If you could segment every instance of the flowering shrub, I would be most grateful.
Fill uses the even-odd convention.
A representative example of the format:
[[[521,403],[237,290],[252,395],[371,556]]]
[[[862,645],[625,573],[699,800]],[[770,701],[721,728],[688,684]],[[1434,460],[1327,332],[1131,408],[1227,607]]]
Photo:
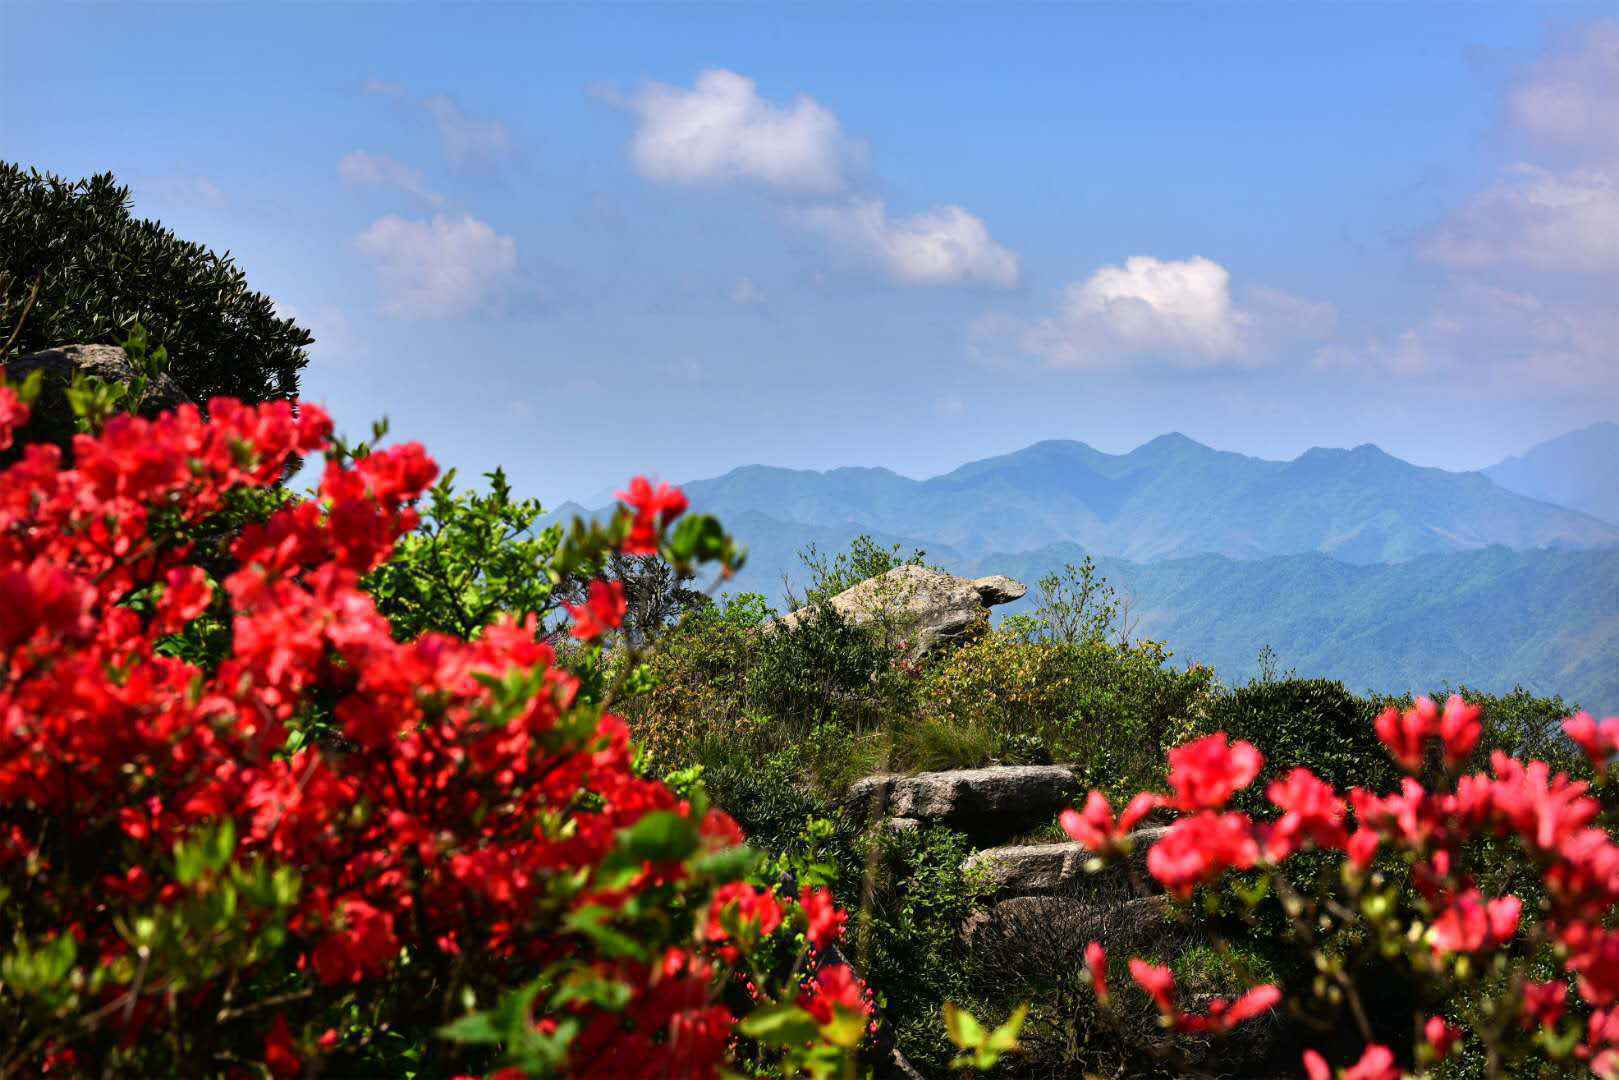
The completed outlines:
[[[1596,785],[1496,751],[1488,772],[1465,772],[1482,732],[1480,709],[1453,695],[1444,706],[1422,697],[1406,710],[1388,708],[1375,718],[1375,733],[1404,774],[1395,792],[1383,796],[1356,786],[1345,797],[1302,766],[1271,782],[1264,792],[1275,813],[1260,819],[1226,805],[1260,773],[1264,758],[1253,745],[1216,733],[1169,752],[1168,794],[1142,793],[1118,814],[1099,791],[1060,821],[1071,837],[1106,859],[1129,854],[1133,828],[1147,813],[1169,811],[1179,816],[1147,852],[1146,871],[1161,888],[1182,901],[1226,878],[1250,914],[1270,899],[1280,903],[1292,940],[1314,963],[1308,984],[1287,995],[1275,984],[1256,985],[1233,1001],[1215,999],[1194,1010],[1179,1001],[1171,972],[1137,959],[1129,962],[1130,977],[1156,1005],[1166,1026],[1179,1031],[1222,1031],[1289,1003],[1301,1022],[1328,1017],[1344,1006],[1362,1043],[1335,1071],[1322,1051],[1306,1051],[1302,1067],[1311,1080],[1390,1080],[1461,1054],[1473,1055],[1491,1077],[1519,1061],[1619,1078],[1619,931],[1611,926],[1619,898],[1619,848],[1610,837],[1609,766],[1619,748],[1619,717],[1599,722],[1582,713],[1561,725],[1596,769]],[[1402,1024],[1388,1024],[1362,981],[1370,961],[1397,965],[1415,986],[1422,1009]],[[1109,1004],[1105,949],[1093,942],[1085,956],[1098,1003]]]
[[[0,1073],[163,1075],[203,1072],[288,1076],[321,1068],[355,1074],[508,1070],[607,1077],[711,1075],[729,1056],[825,1073],[855,1049],[866,1034],[866,999],[849,969],[805,959],[840,936],[845,921],[818,889],[785,898],[744,880],[753,862],[729,816],[635,773],[625,725],[602,704],[580,704],[576,679],[557,667],[533,617],[497,619],[469,641],[431,632],[400,642],[360,585],[418,520],[412,504],[435,478],[436,466],[415,443],[358,456],[336,452],[320,409],[214,399],[207,420],[189,406],[153,420],[118,415],[99,434],[74,437],[71,468],[55,445],[28,445],[0,484]],[[573,528],[552,572],[596,564],[611,550],[734,567],[740,556],[713,519],[687,515],[679,492],[636,480],[611,524]],[[292,456],[325,452],[328,461],[315,498],[287,499],[233,538],[226,560],[202,559],[197,538],[277,484]],[[575,637],[591,642],[623,616],[621,598],[604,585],[576,612]],[[29,413],[19,395],[0,384],[0,450]],[[187,636],[205,619],[222,627],[217,649],[194,650]]]

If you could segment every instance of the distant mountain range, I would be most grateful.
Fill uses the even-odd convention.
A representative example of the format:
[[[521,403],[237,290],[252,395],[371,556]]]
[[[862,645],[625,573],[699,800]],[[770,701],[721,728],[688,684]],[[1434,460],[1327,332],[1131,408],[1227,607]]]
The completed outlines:
[[[1072,541],[1091,553],[1145,561],[1213,553],[1243,560],[1315,551],[1353,564],[1391,562],[1500,544],[1512,548],[1587,548],[1619,544],[1619,525],[1506,490],[1480,473],[1456,473],[1408,464],[1368,444],[1351,450],[1312,449],[1291,462],[1271,461],[1212,449],[1181,435],[1171,433],[1123,455],[1109,455],[1078,442],[1045,441],[1014,453],[971,463],[942,476],[918,482],[881,468],[842,468],[820,473],[752,465],[684,486],[694,505],[730,520],[752,512],[795,525],[842,527],[923,539],[965,554],[1030,551],[1053,543]]]
[[[1619,423],[1602,422],[1546,442],[1484,470],[1484,474],[1504,488],[1537,499],[1578,510],[1610,522],[1619,523],[1619,477],[1614,470],[1619,461]]]
[[[844,468],[820,472],[753,466],[683,485],[695,508],[716,514],[749,549],[749,565],[728,589],[761,592],[780,605],[785,579],[804,584],[798,552],[810,544],[833,554],[860,534],[928,552],[928,561],[971,576],[1003,572],[1033,585],[1041,575],[1091,554],[1132,599],[1140,633],[1166,641],[1181,660],[1210,663],[1230,682],[1250,676],[1261,648],[1271,645],[1284,668],[1341,679],[1358,690],[1434,690],[1448,681],[1500,692],[1516,685],[1619,712],[1619,524],[1600,518],[1613,496],[1599,481],[1619,468],[1619,425],[1599,425],[1530,450],[1484,472],[1460,473],[1411,465],[1369,444],[1350,450],[1317,448],[1285,463],[1218,451],[1178,434],[1164,435],[1124,455],[1109,455],[1079,442],[1051,441],[966,465],[933,479],[912,480],[882,468]]]

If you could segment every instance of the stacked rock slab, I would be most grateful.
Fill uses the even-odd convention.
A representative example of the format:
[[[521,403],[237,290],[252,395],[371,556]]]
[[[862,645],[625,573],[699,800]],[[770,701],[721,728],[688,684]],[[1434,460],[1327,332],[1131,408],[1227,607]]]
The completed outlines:
[[[899,828],[919,823],[943,825],[968,835],[977,844],[994,844],[1050,822],[1080,794],[1080,785],[1071,770],[1060,766],[1001,766],[976,769],[921,773],[910,776],[887,774],[866,778],[851,787],[845,802],[850,812],[863,820],[886,818]]]
[[[989,608],[1019,599],[1026,594],[1026,586],[1002,575],[972,579],[913,565],[905,565],[862,582],[830,598],[829,605],[847,621],[859,626],[879,621],[909,645],[912,655],[923,655],[969,635],[975,628],[987,625]],[[792,627],[813,616],[815,608],[801,608],[767,624],[767,628]]]

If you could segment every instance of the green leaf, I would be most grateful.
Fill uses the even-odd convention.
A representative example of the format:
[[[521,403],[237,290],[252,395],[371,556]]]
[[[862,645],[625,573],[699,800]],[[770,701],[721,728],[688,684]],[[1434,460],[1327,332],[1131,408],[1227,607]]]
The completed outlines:
[[[501,1041],[499,1036],[488,1013],[479,1012],[464,1016],[438,1029],[439,1036],[453,1042],[468,1044],[493,1044]]]
[[[1025,1002],[1019,1005],[1013,1012],[1007,1021],[998,1027],[990,1034],[983,1044],[985,1048],[998,1054],[1014,1051],[1019,1047],[1018,1037],[1029,1012],[1029,1004]]]
[[[697,822],[673,811],[659,811],[647,815],[620,835],[620,850],[638,861],[661,862],[680,862],[698,850],[700,838]]]
[[[865,1037],[867,1029],[867,1019],[857,1011],[839,1008],[835,1010],[831,1021],[820,1028],[821,1034],[830,1042],[837,1046],[847,1049],[858,1047]]]
[[[948,1002],[943,1005],[943,1015],[947,1033],[954,1044],[964,1050],[975,1049],[983,1044],[986,1034],[983,1027],[970,1013]]]
[[[783,1047],[800,1045],[814,1039],[819,1030],[814,1018],[804,1009],[790,1003],[764,1006],[744,1017],[738,1025],[738,1030],[744,1035],[769,1045]]]

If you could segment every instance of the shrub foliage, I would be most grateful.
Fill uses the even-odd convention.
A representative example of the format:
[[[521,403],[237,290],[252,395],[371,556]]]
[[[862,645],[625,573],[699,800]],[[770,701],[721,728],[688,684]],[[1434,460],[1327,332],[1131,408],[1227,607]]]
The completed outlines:
[[[270,298],[249,288],[244,274],[231,259],[179,238],[158,223],[132,216],[130,192],[107,173],[76,182],[0,161],[0,346],[11,340],[11,351],[25,353],[63,344],[121,344],[138,323],[168,355],[169,374],[196,403],[224,394],[250,403],[294,398],[312,336],[289,319],[278,316]]]

